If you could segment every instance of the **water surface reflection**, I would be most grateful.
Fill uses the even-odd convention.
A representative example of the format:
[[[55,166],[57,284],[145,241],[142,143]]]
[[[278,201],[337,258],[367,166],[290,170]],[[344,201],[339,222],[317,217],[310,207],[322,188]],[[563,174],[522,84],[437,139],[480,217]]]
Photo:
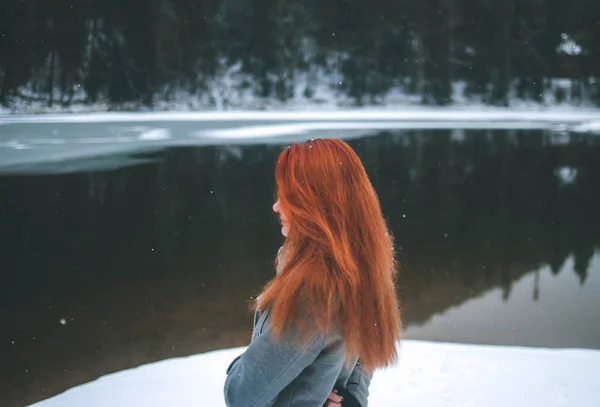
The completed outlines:
[[[21,406],[114,371],[157,360],[247,344],[252,326],[247,304],[272,274],[272,257],[282,241],[272,211],[274,163],[281,145],[175,148],[152,155],[144,164],[120,169],[48,175],[15,175],[0,177],[0,326],[0,405]],[[383,210],[400,247],[402,270],[398,280],[408,337],[511,345],[600,347],[598,261],[594,254],[600,244],[600,141],[593,137],[553,135],[539,131],[453,131],[396,131],[373,134],[350,142],[364,161],[382,201]],[[550,323],[557,335],[548,335]]]

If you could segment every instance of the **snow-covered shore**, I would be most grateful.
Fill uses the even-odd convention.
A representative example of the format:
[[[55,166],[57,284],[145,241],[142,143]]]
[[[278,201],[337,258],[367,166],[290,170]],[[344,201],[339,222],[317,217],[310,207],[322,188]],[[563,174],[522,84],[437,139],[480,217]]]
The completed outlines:
[[[476,107],[465,108],[404,107],[404,108],[336,110],[328,111],[234,111],[212,112],[125,112],[33,115],[0,115],[0,172],[28,171],[34,165],[46,163],[59,163],[69,160],[86,160],[118,154],[128,154],[176,146],[216,145],[242,143],[284,143],[318,137],[335,137],[346,138],[361,137],[378,130],[416,130],[431,129],[548,130],[562,134],[569,132],[600,134],[600,109],[579,109],[565,108],[531,109]]]
[[[600,351],[572,349],[545,349],[451,344],[407,340],[402,342],[400,362],[396,367],[376,372],[372,383],[369,404],[373,406],[402,406],[447,407],[465,406],[500,407],[558,406],[591,407],[600,405],[600,396],[597,390],[597,379],[600,375]],[[105,376],[95,381],[71,389],[64,393],[33,405],[37,407],[128,407],[133,406],[156,407],[225,407],[222,391],[227,364],[244,349],[236,348],[143,365],[137,368]]]
[[[583,122],[600,121],[600,109],[555,108],[533,109],[481,107],[408,107],[371,108],[330,110],[283,110],[261,111],[244,110],[234,111],[212,111],[125,112],[67,113],[36,115],[26,115],[0,114],[0,124],[67,123],[146,122],[213,122],[246,121],[256,122],[273,121],[297,122],[312,121],[389,121],[414,123],[415,128],[420,128],[419,123],[438,122],[488,122],[495,123],[502,129],[502,123],[535,123],[539,124],[550,123],[578,124]]]

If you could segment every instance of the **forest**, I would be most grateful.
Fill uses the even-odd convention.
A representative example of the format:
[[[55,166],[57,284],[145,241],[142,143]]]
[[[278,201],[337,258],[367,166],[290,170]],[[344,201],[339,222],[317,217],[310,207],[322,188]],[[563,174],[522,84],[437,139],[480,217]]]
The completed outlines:
[[[357,105],[376,104],[391,90],[400,90],[424,105],[448,105],[455,102],[455,87],[460,84],[461,94],[490,105],[507,106],[519,99],[543,103],[549,93],[555,103],[600,104],[600,1],[596,0],[304,0],[2,0],[0,19],[0,104],[8,108],[18,101],[37,101],[53,107],[102,102],[115,106],[132,101],[148,107],[179,95],[208,95],[208,105],[217,104],[214,96],[218,87],[233,87],[250,93],[254,98],[268,98],[282,102],[300,96],[310,100],[323,85]],[[244,80],[231,81],[231,72]]]

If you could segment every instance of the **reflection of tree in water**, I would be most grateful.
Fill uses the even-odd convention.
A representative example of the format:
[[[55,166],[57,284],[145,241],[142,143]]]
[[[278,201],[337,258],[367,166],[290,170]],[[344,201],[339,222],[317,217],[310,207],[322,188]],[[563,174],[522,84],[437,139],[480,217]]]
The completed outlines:
[[[411,291],[425,292],[435,280],[440,281],[439,271],[448,279],[458,278],[464,282],[463,293],[446,293],[447,296],[469,298],[469,285],[483,278],[503,287],[505,300],[509,297],[513,282],[522,275],[549,264],[557,274],[569,254],[575,257],[575,268],[583,284],[592,255],[600,240],[598,231],[600,199],[598,188],[600,175],[600,152],[596,138],[583,139],[573,136],[569,145],[553,144],[551,136],[540,132],[470,132],[453,142],[452,132],[436,131],[408,135],[409,145],[387,144],[380,139],[365,139],[354,143],[368,165],[378,165],[380,169],[375,180],[388,218],[399,244],[407,255],[403,278]],[[562,166],[576,169],[577,177],[565,185],[556,174]],[[539,296],[539,288],[535,287],[534,298]],[[398,136],[387,134],[389,140]],[[369,143],[381,143],[370,148]]]
[[[28,393],[31,401],[106,373],[163,358],[246,344],[250,328],[246,303],[272,275],[272,257],[281,240],[272,210],[274,162],[282,146],[230,146],[172,150],[159,154],[160,162],[127,169],[73,175],[1,178],[0,228],[0,305],[4,311],[0,339],[21,342],[0,369],[0,382],[8,383],[0,404],[15,405],[14,401]],[[397,132],[350,141],[364,161],[380,196],[383,209],[401,250],[400,291],[403,299],[406,324],[422,323],[433,315],[499,286],[508,300],[514,281],[546,264],[557,274],[571,254],[582,285],[585,281],[590,260],[599,243],[600,205],[600,141],[572,136],[569,144],[553,143],[552,136],[541,132],[495,131],[451,131]],[[555,175],[562,167],[574,168],[575,178],[566,182]],[[11,374],[27,365],[31,369],[27,379]],[[56,321],[66,315],[77,321],[62,328]],[[82,372],[77,376],[60,376],[64,370]],[[539,286],[534,286],[532,296],[539,297]],[[78,366],[81,360],[89,361],[83,370]],[[52,355],[43,349],[57,349]]]
[[[541,132],[489,131],[470,132],[457,138],[448,130],[407,134],[408,144],[385,142],[397,139],[398,135],[388,134],[382,138],[364,139],[353,143],[368,166],[376,166],[380,169],[375,179],[385,212],[399,244],[406,255],[402,280],[412,291],[425,292],[434,280],[440,280],[439,272],[449,279],[457,278],[463,281],[465,291],[477,280],[486,279],[502,286],[505,300],[509,297],[513,282],[522,275],[549,264],[557,274],[569,254],[575,257],[575,269],[583,284],[592,255],[600,240],[598,231],[600,199],[600,152],[598,140],[593,138],[581,139],[573,135],[568,145],[553,143],[552,136]],[[567,185],[555,174],[562,166],[576,169],[577,176]],[[471,297],[467,293],[446,293],[445,295]],[[534,297],[539,296],[539,288],[534,288]]]

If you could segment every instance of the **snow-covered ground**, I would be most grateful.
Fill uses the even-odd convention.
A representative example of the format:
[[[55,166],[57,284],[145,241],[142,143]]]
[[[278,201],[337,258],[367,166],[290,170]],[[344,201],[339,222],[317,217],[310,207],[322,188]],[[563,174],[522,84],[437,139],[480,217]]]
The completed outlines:
[[[358,100],[349,96],[343,89],[344,75],[340,73],[339,61],[330,60],[328,68],[313,66],[309,71],[297,70],[294,74],[294,95],[281,101],[273,95],[266,97],[256,96],[262,93],[255,78],[243,72],[241,62],[230,65],[225,60],[221,61],[214,77],[206,83],[206,88],[201,91],[191,93],[183,88],[175,89],[169,87],[154,94],[154,102],[152,107],[145,106],[139,101],[132,101],[113,105],[104,100],[93,103],[85,102],[89,99],[82,87],[78,85],[70,103],[66,106],[56,99],[52,106],[48,106],[48,95],[34,91],[30,86],[22,87],[18,93],[22,96],[12,100],[9,108],[0,108],[0,112],[21,114],[25,113],[40,114],[121,111],[225,111],[238,110],[313,111],[334,111],[351,107],[357,108]],[[589,91],[573,84],[569,78],[553,78],[548,81],[548,86],[539,101],[519,98],[517,94],[517,81],[513,82],[507,98],[511,108],[523,110],[542,110],[548,108],[573,109],[596,106],[590,99]],[[390,109],[395,110],[421,106],[422,96],[407,91],[404,85],[398,84],[385,92],[372,97],[365,97],[360,101],[361,109]],[[485,98],[480,95],[470,95],[466,92],[467,82],[456,81],[452,83],[451,99],[453,108],[478,109],[486,108]],[[578,45],[567,37],[562,44],[561,53],[573,52]],[[62,95],[61,89],[55,89],[53,95]],[[564,96],[557,98],[559,93]]]
[[[405,340],[401,343],[400,362],[396,367],[376,372],[371,387],[370,406],[471,407],[529,407],[533,406],[554,407],[596,407],[600,405],[600,394],[597,387],[600,374],[600,351],[584,350],[557,350],[448,344]],[[244,350],[239,348],[154,363],[106,376],[87,384],[71,389],[60,395],[32,405],[36,407],[129,407],[133,406],[156,407],[225,407],[222,392],[226,368],[231,360]]]
[[[283,143],[317,137],[330,137],[349,138],[363,136],[376,130],[387,129],[545,129],[563,133],[567,131],[599,132],[600,109],[549,108],[539,110],[505,109],[485,107],[475,108],[445,108],[405,107],[394,109],[366,109],[323,111],[266,111],[103,113],[29,115],[0,115],[0,172],[39,171],[42,164],[46,171],[52,171],[47,164],[61,164],[69,160],[84,160],[88,169],[98,169],[92,164],[109,155],[120,155],[128,160],[126,155],[174,146],[255,143]]]
[[[502,123],[514,122],[523,124],[534,123],[540,126],[559,123],[570,124],[600,120],[600,109],[589,108],[553,107],[532,109],[510,108],[501,108],[481,106],[431,107],[413,106],[395,107],[387,107],[334,110],[277,110],[261,111],[241,110],[237,111],[195,112],[178,111],[160,112],[132,112],[66,113],[39,115],[0,115],[0,125],[23,123],[82,123],[131,122],[174,122],[178,121],[211,122],[248,121],[256,122],[271,121],[381,121],[390,121],[415,123],[446,122],[462,122],[495,123],[502,128]]]
[[[572,131],[583,133],[589,133],[600,134],[600,120],[593,120],[588,122],[584,122],[581,124],[573,127]]]

